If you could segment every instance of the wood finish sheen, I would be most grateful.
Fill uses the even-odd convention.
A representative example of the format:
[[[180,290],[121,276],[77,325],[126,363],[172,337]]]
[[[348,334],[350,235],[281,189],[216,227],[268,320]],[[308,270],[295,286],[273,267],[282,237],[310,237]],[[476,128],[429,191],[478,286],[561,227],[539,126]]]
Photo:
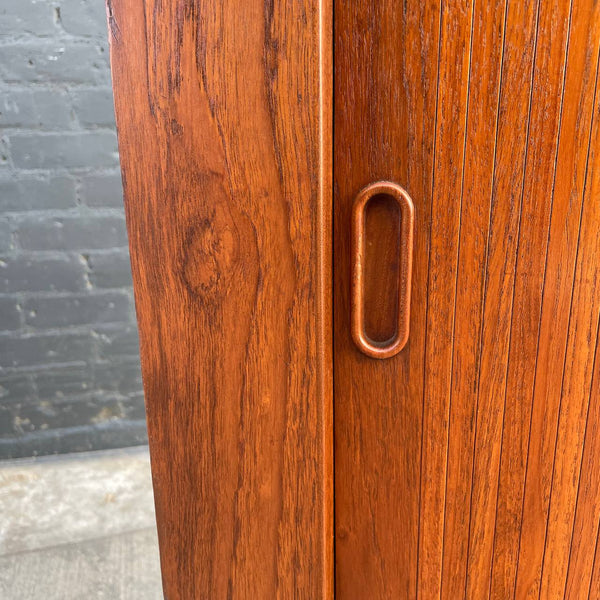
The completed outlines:
[[[419,532],[419,501],[423,387],[426,319],[426,293],[434,141],[439,19],[439,5],[409,0],[405,2],[336,3],[335,24],[334,230],[335,431],[336,511],[336,585],[339,598],[412,598],[416,597]],[[407,345],[397,356],[384,360],[374,360],[358,352],[350,336],[350,238],[352,201],[360,189],[377,180],[397,181],[408,191],[415,205],[415,231],[410,333]]]
[[[110,0],[108,10],[115,99],[140,337],[165,595],[169,598],[331,598],[333,594],[332,435],[335,439],[336,592],[339,599],[523,599],[600,598],[600,361],[598,355],[600,316],[600,96],[598,92],[600,5],[592,0],[459,0],[380,2],[181,0]],[[377,361],[359,351],[352,340],[352,204],[360,189],[381,179],[399,183],[415,205],[410,334],[402,351]],[[391,269],[361,286],[367,330],[388,334],[402,315],[402,267],[389,260],[400,230],[388,205],[375,203],[366,216],[368,234],[384,244],[364,254],[369,274],[381,260]],[[332,145],[335,157],[332,218],[330,169]],[[335,46],[335,82],[332,74],[331,45]]]
[[[331,598],[333,577],[332,468],[331,213],[331,7],[326,0],[292,0],[285,2],[210,0],[108,0],[108,14],[115,99],[140,339],[165,598],[188,600],[196,598]]]
[[[335,2],[334,271],[336,586],[338,598],[449,599],[600,598],[600,554],[597,550],[600,521],[598,330],[600,318],[600,213],[598,195],[600,5],[593,1],[441,0],[437,2],[341,2]],[[350,337],[350,212],[354,196],[367,184],[380,179],[394,180],[409,192],[416,209],[410,338],[401,353],[382,362],[367,358],[356,349]]]

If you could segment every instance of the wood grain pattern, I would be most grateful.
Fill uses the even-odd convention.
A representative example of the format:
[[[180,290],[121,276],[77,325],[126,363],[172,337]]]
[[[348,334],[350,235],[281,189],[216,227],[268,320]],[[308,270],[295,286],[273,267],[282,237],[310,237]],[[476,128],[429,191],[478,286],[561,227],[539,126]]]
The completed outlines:
[[[551,498],[553,526],[547,537],[543,584],[553,589],[554,596],[563,592],[565,574],[568,570],[564,595],[569,598],[587,598],[593,565],[595,543],[600,522],[600,494],[598,488],[600,477],[600,406],[598,391],[600,362],[597,355],[599,341],[597,328],[600,296],[598,292],[600,275],[597,265],[600,248],[600,238],[597,234],[600,221],[600,204],[597,200],[600,189],[600,171],[597,156],[600,140],[600,97],[596,91],[583,203],[571,320],[575,319],[579,322],[571,337],[569,353],[581,353],[586,360],[576,357],[576,363],[566,357],[571,370],[563,385],[563,396],[579,400],[579,410],[564,411],[561,423],[561,437],[557,446],[557,459],[563,456],[567,459],[556,472],[563,475],[567,468],[570,476],[579,478],[577,491],[562,480],[552,486],[558,491]],[[569,561],[560,561],[560,552],[570,544]],[[586,387],[573,389],[578,374]],[[568,432],[566,420],[572,420]],[[563,539],[555,539],[562,533]],[[577,367],[584,372],[577,373]]]
[[[460,241],[457,262],[456,310],[452,342],[453,362],[447,457],[442,585],[442,597],[450,599],[460,597],[466,582],[471,506],[471,485],[474,467],[473,451],[476,428],[477,401],[482,337],[482,314],[485,306],[486,268],[488,261],[488,238],[492,206],[492,186],[496,156],[504,152],[508,128],[512,129],[512,144],[519,144],[523,136],[523,123],[506,118],[499,127],[498,116],[502,109],[499,93],[501,76],[505,87],[512,87],[513,116],[525,114],[526,100],[522,90],[509,79],[516,57],[503,44],[506,27],[511,31],[517,23],[523,33],[527,32],[527,19],[523,24],[523,5],[514,5],[509,13],[507,3],[497,2],[490,6],[480,2],[474,5],[469,97],[465,152],[466,156],[462,188]],[[527,74],[527,53],[523,52],[522,73]],[[515,160],[514,171],[519,169],[519,161]]]
[[[336,584],[339,598],[519,598],[600,598],[600,553],[596,549],[600,524],[599,409],[597,351],[600,308],[597,176],[599,155],[597,74],[600,37],[600,7],[594,0],[469,1],[348,3],[337,1],[335,11],[334,263],[336,542]],[[359,188],[382,177],[406,187],[417,208],[410,338],[404,351],[386,362],[364,359],[349,341],[349,206]]]
[[[547,590],[540,589],[548,524],[550,498],[553,493],[553,460],[556,456],[558,423],[563,398],[567,398],[569,408],[589,397],[589,388],[582,377],[578,382],[576,396],[567,395],[563,387],[565,372],[572,368],[571,361],[585,361],[586,349],[580,345],[570,359],[566,358],[568,341],[578,324],[570,319],[584,184],[589,144],[598,50],[597,29],[600,17],[593,3],[573,3],[569,30],[560,135],[556,165],[552,211],[550,222],[537,356],[536,361],[531,425],[516,590],[517,596],[534,597]],[[568,542],[552,549],[560,552],[560,561],[566,563],[568,558]],[[578,489],[574,479],[561,485]],[[582,305],[581,309],[592,315],[593,307]],[[556,23],[556,14],[548,18]],[[563,568],[555,564],[558,572]]]
[[[577,248],[573,278],[563,376],[560,391],[561,399],[551,487],[551,491],[541,584],[541,598],[561,597],[564,593],[568,562],[564,557],[571,543],[580,472],[586,421],[588,416],[600,305],[597,282],[598,270],[598,213],[587,195],[585,187],[590,151],[590,133],[596,93],[600,36],[600,6],[582,6],[577,3],[573,6],[572,37],[570,43],[565,86],[571,102],[564,113],[559,158],[563,158],[557,174],[567,171],[571,183],[565,186],[576,224],[576,234],[572,239]]]
[[[501,445],[507,368],[509,361],[510,327],[512,316],[518,243],[524,199],[524,180],[529,148],[528,144],[534,104],[531,85],[531,66],[535,51],[535,42],[530,44],[530,29],[525,29],[525,40],[521,39],[522,46],[512,47],[514,26],[509,20],[504,45],[506,52],[499,101],[498,137],[494,176],[491,189],[492,203],[488,236],[484,293],[480,345],[476,417],[473,451],[473,467],[470,512],[469,548],[467,562],[466,597],[484,597],[488,595],[494,537],[494,527],[499,466],[501,457]],[[530,25],[530,11],[525,10],[509,17],[525,18],[526,27]],[[517,70],[521,64],[525,71]]]
[[[332,598],[332,492],[331,185],[331,7],[326,0],[258,1],[200,0],[109,0],[108,13],[115,100],[138,319],[165,597],[170,600],[200,598]]]
[[[165,593],[170,598],[317,598],[333,596],[332,384],[335,378],[336,591],[339,598],[519,598],[600,598],[599,340],[600,310],[600,183],[599,4],[591,0],[464,0],[352,2],[288,1],[111,0],[108,5],[116,105],[142,354]],[[416,208],[409,343],[398,355],[378,361],[359,353],[351,338],[351,213],[354,196],[378,179],[396,182],[408,191]],[[386,337],[392,330],[396,286],[386,273],[367,282],[365,327]],[[367,218],[369,237],[378,241],[365,258],[371,274],[401,233],[388,207],[377,205]],[[331,263],[330,152],[334,144],[334,272]],[[331,108],[331,17],[335,17],[335,107]]]
[[[598,557],[599,555],[600,537],[597,537],[596,542],[596,546],[593,557],[593,567],[589,590],[588,598],[592,599],[600,597],[600,561]]]
[[[440,6],[414,0],[403,2],[335,3],[335,116],[334,239],[335,355],[336,587],[339,598],[415,598],[417,586],[420,466],[427,285],[436,83],[439,43]],[[409,343],[400,354],[385,360],[370,359],[356,349],[350,335],[350,234],[352,201],[360,189],[378,179],[401,182],[415,203],[415,238]]]
[[[523,139],[527,152],[527,161],[523,163],[524,171],[521,223],[518,237],[509,350],[504,398],[504,409],[501,462],[498,485],[491,588],[491,596],[495,598],[508,598],[514,593],[519,547],[524,484],[529,440],[529,430],[535,370],[530,359],[536,354],[544,279],[549,217],[551,210],[563,94],[565,53],[567,36],[569,3],[540,3],[530,3],[528,12],[534,15],[533,21],[528,18],[530,71],[534,88],[525,89],[530,92],[530,105],[527,140]],[[512,50],[517,53],[520,41],[512,36],[513,41]],[[560,16],[552,30],[555,14]],[[546,164],[548,168],[540,169],[539,164]],[[543,35],[550,29],[554,35]],[[518,74],[512,80],[518,85]],[[546,202],[539,202],[538,198],[547,198]]]
[[[466,127],[468,111],[471,46],[473,39],[474,0],[466,0],[441,5],[437,85],[436,125],[433,138],[434,144],[427,289],[424,370],[422,445],[421,457],[418,583],[418,593],[426,597],[436,597],[440,595],[443,557],[445,486],[448,463],[447,448],[452,366],[452,341],[456,301],[457,261],[461,223],[462,187],[465,167]]]

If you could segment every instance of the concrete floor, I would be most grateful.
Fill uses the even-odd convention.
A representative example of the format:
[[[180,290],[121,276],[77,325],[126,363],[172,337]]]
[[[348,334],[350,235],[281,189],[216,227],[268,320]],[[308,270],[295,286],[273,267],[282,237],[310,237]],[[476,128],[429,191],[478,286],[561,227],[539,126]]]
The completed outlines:
[[[0,462],[0,600],[92,600],[99,599],[122,600],[152,600],[162,598],[159,563],[148,452],[146,446],[118,451],[99,452]]]
[[[111,536],[107,538],[47,548],[0,557],[0,598],[7,600],[74,600],[90,599],[123,600],[160,600],[162,596],[156,534],[154,528]]]

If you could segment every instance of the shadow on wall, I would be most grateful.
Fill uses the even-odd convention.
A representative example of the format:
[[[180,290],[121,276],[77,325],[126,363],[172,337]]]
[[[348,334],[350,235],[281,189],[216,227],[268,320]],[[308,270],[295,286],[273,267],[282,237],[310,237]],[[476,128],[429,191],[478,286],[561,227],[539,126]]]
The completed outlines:
[[[129,262],[112,101],[104,4],[103,0],[1,0],[0,11],[0,458],[8,458],[129,446],[147,442]]]

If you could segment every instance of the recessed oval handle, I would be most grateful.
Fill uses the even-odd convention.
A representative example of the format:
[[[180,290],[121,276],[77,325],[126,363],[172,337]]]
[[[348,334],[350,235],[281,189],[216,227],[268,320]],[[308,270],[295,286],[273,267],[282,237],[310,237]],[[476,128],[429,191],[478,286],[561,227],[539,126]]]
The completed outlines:
[[[380,181],[369,185],[360,191],[354,201],[352,213],[352,252],[351,333],[355,344],[363,353],[373,358],[388,358],[400,352],[408,340],[409,331],[414,225],[414,205],[408,193],[396,183]]]

